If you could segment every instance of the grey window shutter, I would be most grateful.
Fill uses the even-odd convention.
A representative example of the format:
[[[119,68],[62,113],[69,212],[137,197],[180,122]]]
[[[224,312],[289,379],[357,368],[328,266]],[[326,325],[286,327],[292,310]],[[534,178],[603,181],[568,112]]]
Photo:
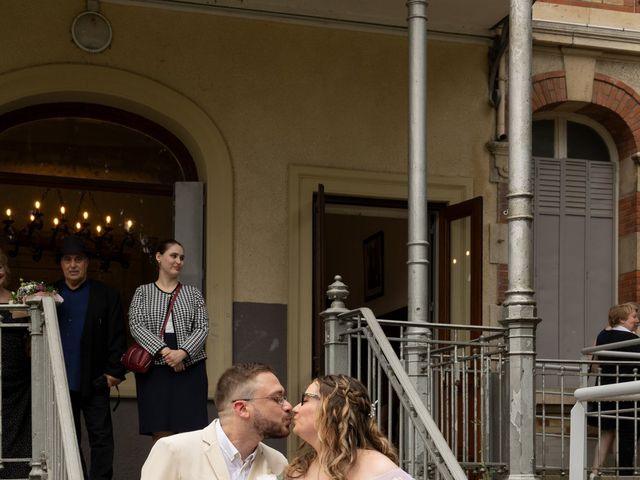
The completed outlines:
[[[598,331],[604,327],[608,308],[613,301],[614,247],[614,195],[615,165],[609,162],[592,162],[580,160],[535,159],[535,216],[534,224],[535,254],[535,281],[539,315],[542,320],[538,328],[538,355],[548,358],[579,358],[581,347],[592,344]]]

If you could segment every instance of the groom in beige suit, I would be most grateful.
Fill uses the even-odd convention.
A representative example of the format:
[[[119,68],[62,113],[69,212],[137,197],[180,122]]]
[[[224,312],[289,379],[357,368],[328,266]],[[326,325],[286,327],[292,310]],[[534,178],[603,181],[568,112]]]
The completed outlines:
[[[258,480],[261,475],[279,475],[288,462],[282,454],[262,443],[264,438],[282,438],[288,436],[292,405],[287,401],[284,389],[270,367],[262,364],[253,363],[234,365],[223,373],[217,385],[215,400],[219,417],[202,430],[178,434],[160,439],[153,447],[142,468],[141,480]]]

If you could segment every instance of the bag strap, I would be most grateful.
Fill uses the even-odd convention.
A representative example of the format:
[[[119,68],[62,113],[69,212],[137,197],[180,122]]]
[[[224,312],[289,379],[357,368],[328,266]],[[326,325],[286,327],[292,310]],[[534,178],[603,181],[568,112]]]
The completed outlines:
[[[164,335],[166,327],[174,305],[176,299],[183,284],[178,283],[172,295],[164,321],[162,327],[160,331],[160,338],[164,339]]]

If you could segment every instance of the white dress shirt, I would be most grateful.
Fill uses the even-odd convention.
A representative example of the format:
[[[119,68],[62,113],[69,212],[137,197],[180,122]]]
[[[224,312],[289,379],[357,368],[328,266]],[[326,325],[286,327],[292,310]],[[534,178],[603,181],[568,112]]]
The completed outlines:
[[[246,480],[248,479],[252,464],[256,456],[256,449],[243,461],[239,452],[237,449],[228,438],[222,428],[219,419],[214,420],[216,433],[219,445],[229,472],[230,478],[232,480]]]
[[[614,327],[612,327],[612,330],[627,332],[634,333],[634,332],[621,325],[617,325]]]

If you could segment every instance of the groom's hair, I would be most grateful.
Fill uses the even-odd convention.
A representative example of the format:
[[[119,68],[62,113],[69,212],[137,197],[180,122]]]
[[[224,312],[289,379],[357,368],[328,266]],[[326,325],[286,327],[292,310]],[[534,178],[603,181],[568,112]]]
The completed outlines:
[[[221,376],[217,383],[214,401],[218,412],[227,410],[230,406],[231,402],[238,399],[250,398],[254,392],[255,386],[253,381],[258,374],[265,373],[273,373],[272,368],[266,364],[258,363],[243,363],[241,364],[236,364],[226,370]]]

